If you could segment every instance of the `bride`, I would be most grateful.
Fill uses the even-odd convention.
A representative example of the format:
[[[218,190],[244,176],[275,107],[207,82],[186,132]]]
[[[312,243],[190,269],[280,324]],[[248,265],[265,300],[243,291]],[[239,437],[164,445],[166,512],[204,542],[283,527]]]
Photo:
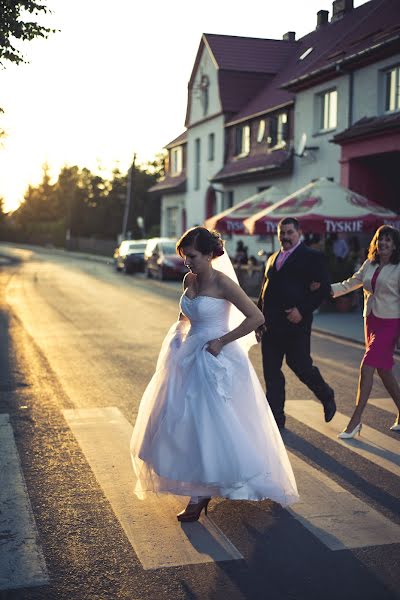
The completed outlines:
[[[283,442],[262,388],[246,352],[255,341],[254,330],[263,324],[264,316],[235,281],[235,275],[219,234],[202,227],[194,227],[186,232],[177,243],[177,253],[183,257],[189,270],[184,279],[179,318],[170,330],[162,345],[155,372],[142,398],[131,442],[132,459],[137,481],[135,492],[140,499],[149,492],[166,493],[191,497],[186,509],[177,515],[179,521],[195,521],[206,508],[212,496],[234,499],[260,500],[268,498],[286,507],[298,500],[296,484]]]

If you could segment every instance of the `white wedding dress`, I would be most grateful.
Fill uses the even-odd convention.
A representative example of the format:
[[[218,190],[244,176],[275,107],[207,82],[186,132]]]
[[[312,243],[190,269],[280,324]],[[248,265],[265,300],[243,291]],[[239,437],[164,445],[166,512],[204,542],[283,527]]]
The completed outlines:
[[[246,353],[237,341],[227,344],[216,358],[206,350],[206,342],[227,333],[231,303],[225,300],[201,295],[191,300],[184,292],[180,302],[181,312],[189,319],[178,321],[169,331],[163,343],[155,372],[142,398],[131,442],[132,459],[137,481],[135,492],[141,499],[149,492],[191,496],[218,496],[233,499],[259,500],[269,498],[286,507],[298,500],[296,483],[282,439],[257,376]]]

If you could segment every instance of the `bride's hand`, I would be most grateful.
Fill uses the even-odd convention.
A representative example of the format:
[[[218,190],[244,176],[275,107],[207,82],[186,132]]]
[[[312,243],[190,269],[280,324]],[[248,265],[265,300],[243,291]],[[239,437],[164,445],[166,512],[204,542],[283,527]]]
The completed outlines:
[[[207,342],[205,346],[207,351],[216,357],[221,351],[224,345],[219,338],[217,339],[211,340]]]

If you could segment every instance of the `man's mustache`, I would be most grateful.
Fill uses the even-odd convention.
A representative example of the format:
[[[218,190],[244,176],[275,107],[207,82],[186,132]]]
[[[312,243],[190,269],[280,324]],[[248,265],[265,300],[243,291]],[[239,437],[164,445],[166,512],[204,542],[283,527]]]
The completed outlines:
[[[289,243],[291,244],[292,243],[291,240],[290,240],[283,238],[281,239],[281,243],[286,243],[284,242]]]

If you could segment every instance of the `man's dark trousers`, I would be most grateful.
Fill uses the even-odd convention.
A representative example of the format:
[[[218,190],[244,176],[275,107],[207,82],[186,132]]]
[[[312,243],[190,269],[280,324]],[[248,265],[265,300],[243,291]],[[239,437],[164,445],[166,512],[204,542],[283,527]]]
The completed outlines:
[[[285,424],[284,404],[285,400],[285,379],[281,367],[286,354],[286,363],[299,379],[303,383],[307,386],[324,405],[333,398],[333,390],[323,379],[318,368],[314,366],[310,353],[310,328],[300,325],[289,325],[286,331],[269,329],[262,336],[262,347],[263,369],[267,392],[267,399],[279,428],[283,428]]]
[[[276,267],[278,252],[272,255],[267,262],[258,305],[265,317],[266,330],[262,336],[263,368],[267,391],[267,398],[278,425],[281,429],[285,424],[284,408],[285,396],[285,380],[281,369],[284,356],[288,365],[302,382],[309,387],[326,408],[333,404],[334,392],[323,379],[319,371],[313,364],[310,354],[310,341],[313,312],[329,294],[330,288],[329,279],[323,255],[300,244],[286,260],[278,271]],[[286,311],[295,306],[303,317],[298,324],[289,322]],[[311,292],[310,286],[313,281],[321,282],[318,291]]]

